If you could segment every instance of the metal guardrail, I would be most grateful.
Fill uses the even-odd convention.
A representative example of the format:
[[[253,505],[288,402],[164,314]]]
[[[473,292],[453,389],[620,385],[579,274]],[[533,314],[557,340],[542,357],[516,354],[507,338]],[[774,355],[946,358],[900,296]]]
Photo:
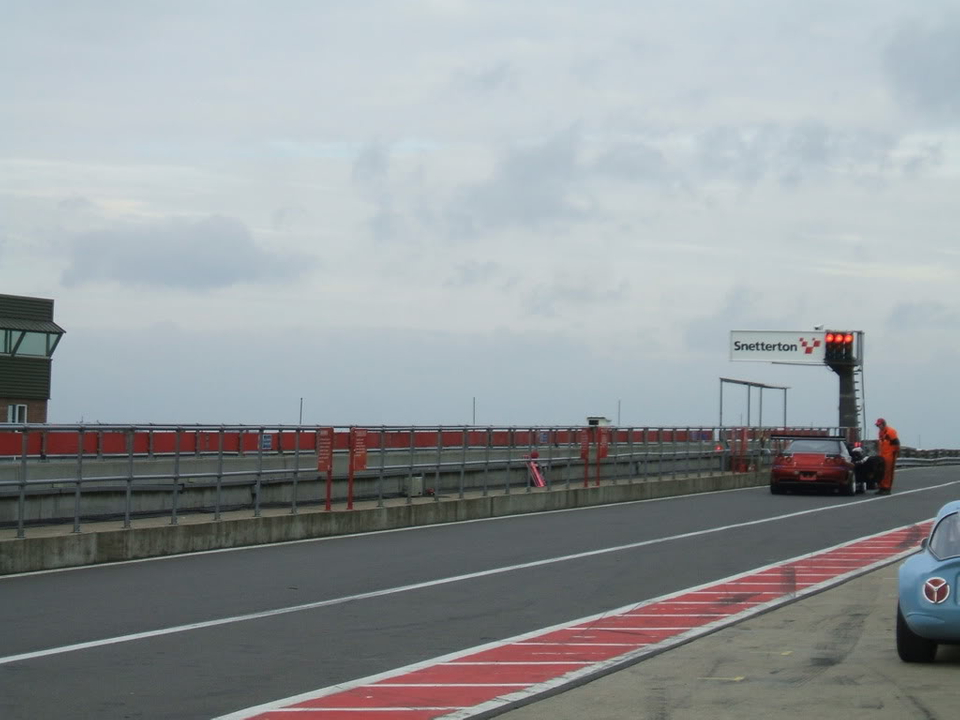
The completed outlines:
[[[905,457],[901,455],[897,460],[896,467],[904,467],[943,466],[950,465],[960,465],[960,456],[947,455],[932,457],[910,456]]]
[[[137,516],[168,515],[175,526],[181,512],[210,512],[217,521],[225,510],[249,508],[257,518],[264,506],[285,507],[295,515],[303,505],[329,505],[333,495],[342,502],[348,483],[353,500],[352,456],[348,440],[350,428],[335,428],[330,485],[316,467],[321,449],[319,428],[311,426],[206,426],[0,425],[0,453],[17,441],[22,454],[0,460],[0,526],[16,526],[19,539],[25,536],[26,525],[73,522],[73,532],[79,532],[84,521],[121,518],[126,529]],[[644,480],[653,477],[745,471],[765,466],[769,459],[768,437],[783,428],[470,427],[380,427],[367,427],[367,468],[356,472],[357,497],[376,500],[379,507],[387,497],[405,496],[409,504],[421,491],[435,501],[448,494],[535,491],[527,464],[533,459],[543,467],[547,487]],[[790,429],[807,434],[837,434],[834,428]],[[30,449],[72,448],[75,453],[30,453]]]

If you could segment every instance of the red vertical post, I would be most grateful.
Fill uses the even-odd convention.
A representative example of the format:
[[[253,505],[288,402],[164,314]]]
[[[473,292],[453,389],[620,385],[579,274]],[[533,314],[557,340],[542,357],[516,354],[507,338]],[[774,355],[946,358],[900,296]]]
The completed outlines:
[[[347,503],[347,510],[353,510],[353,495],[354,473],[354,459],[353,436],[353,428],[350,429],[350,441],[348,467]]]
[[[589,486],[589,465],[590,443],[590,432],[588,428],[582,428],[580,431],[580,441],[581,451],[580,455],[584,465],[584,482],[583,487],[586,488]]]
[[[325,508],[327,511],[331,510],[332,502],[333,449],[334,441],[334,430],[331,426],[317,429],[318,473],[326,473],[326,489]]]
[[[349,458],[347,504],[347,510],[353,510],[353,495],[354,475],[356,470],[362,470],[366,468],[366,442],[367,428],[350,428],[349,445]]]
[[[608,456],[609,446],[609,431],[607,428],[597,427],[595,431],[597,440],[596,467],[596,476],[595,485],[599,487],[601,474],[601,460]]]

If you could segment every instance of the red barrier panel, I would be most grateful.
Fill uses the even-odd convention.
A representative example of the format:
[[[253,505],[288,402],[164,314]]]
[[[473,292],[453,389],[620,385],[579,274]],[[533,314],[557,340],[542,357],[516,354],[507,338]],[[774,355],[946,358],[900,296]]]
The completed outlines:
[[[0,432],[0,455],[7,456],[13,456],[18,455],[21,451],[21,439],[19,433],[9,432]]]
[[[297,449],[298,441],[299,436],[299,450],[314,450],[316,445],[316,431],[301,431],[298,436],[296,430],[279,432],[279,449],[283,451],[293,451]],[[277,449],[277,444],[274,448]]]
[[[551,444],[567,446],[578,442],[580,428],[556,429],[525,428],[488,430],[484,428],[419,429],[413,431],[400,429],[382,430],[368,427],[368,447],[407,450],[412,446],[420,450],[436,449],[439,443],[446,448],[461,448],[465,442],[471,447],[483,447],[490,443],[493,447],[534,448]],[[172,429],[138,430],[133,435],[133,452],[141,456],[151,453],[159,455],[204,453],[218,453],[222,437],[223,453],[247,455],[261,452],[259,428],[252,428],[220,432],[215,429],[181,429],[177,444],[177,431]],[[608,428],[611,439],[619,444],[653,444],[673,442],[711,442],[720,437],[731,439],[743,431],[731,428],[718,432],[712,429],[628,429]],[[73,431],[36,430],[28,434],[28,453],[32,456],[76,456],[79,444],[79,432]],[[111,456],[122,456],[128,453],[128,430],[114,428],[101,430],[92,427],[84,431],[84,453]],[[263,432],[265,442],[262,452],[287,452],[296,449],[298,436],[300,450],[316,451],[317,430],[272,430]],[[0,456],[15,457],[22,453],[22,437],[19,431],[0,431]],[[341,431],[334,435],[334,450],[346,452],[349,448],[349,432]],[[747,428],[747,437],[753,439],[764,436],[772,431]],[[827,431],[812,429],[793,431],[797,434],[822,435]]]

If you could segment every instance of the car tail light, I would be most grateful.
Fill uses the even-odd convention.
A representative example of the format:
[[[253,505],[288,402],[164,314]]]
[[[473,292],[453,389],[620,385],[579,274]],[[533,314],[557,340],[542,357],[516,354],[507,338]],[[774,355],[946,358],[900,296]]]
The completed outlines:
[[[839,455],[829,455],[825,456],[825,460],[826,464],[841,465],[847,464],[846,463],[843,457]]]
[[[793,464],[794,460],[793,456],[789,454],[779,454],[774,458],[774,463],[778,465],[788,465]]]

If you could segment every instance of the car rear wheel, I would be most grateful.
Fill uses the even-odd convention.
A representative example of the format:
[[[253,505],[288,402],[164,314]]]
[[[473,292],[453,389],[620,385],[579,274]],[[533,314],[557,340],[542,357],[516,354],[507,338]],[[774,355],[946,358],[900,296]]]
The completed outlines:
[[[782,488],[775,482],[771,481],[770,486],[770,490],[771,494],[782,494],[783,492]]]
[[[937,643],[917,635],[908,627],[899,605],[897,607],[896,642],[898,655],[902,661],[907,662],[929,663],[934,660],[937,649]]]
[[[845,485],[843,485],[841,491],[843,495],[850,496],[854,496],[856,493],[856,485],[855,476],[853,472],[849,472],[847,478]]]

